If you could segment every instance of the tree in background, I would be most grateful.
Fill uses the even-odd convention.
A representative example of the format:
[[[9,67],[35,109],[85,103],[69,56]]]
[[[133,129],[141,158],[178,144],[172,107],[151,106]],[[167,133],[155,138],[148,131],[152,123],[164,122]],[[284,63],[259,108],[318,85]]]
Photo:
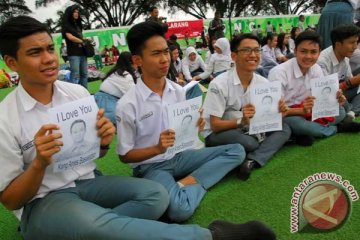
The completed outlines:
[[[5,21],[9,18],[15,16],[27,14],[31,13],[31,10],[25,5],[25,1],[23,0],[0,0],[0,23],[4,22]]]
[[[78,4],[83,11],[82,13],[87,22],[85,22],[85,28],[86,30],[86,25],[90,25],[90,23],[94,23],[98,27],[109,27],[124,26],[133,24],[136,19],[143,15],[147,15],[150,7],[154,5],[160,4],[161,0],[71,0],[76,4]],[[57,0],[36,0],[36,6],[38,7],[45,6],[50,3]],[[95,28],[95,25],[90,27]]]

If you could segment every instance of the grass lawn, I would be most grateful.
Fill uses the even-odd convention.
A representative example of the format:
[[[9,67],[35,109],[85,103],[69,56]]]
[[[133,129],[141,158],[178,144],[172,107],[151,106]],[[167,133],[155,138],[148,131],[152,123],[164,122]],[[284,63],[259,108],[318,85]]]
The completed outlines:
[[[360,134],[339,134],[326,139],[317,140],[312,147],[286,146],[263,168],[256,170],[247,182],[240,182],[232,172],[217,185],[210,189],[192,218],[186,223],[198,224],[205,227],[214,219],[224,219],[235,222],[242,222],[254,219],[265,221],[275,230],[279,240],[318,240],[323,239],[340,240],[359,240],[360,226],[360,201],[352,202],[352,211],[348,220],[342,227],[330,232],[322,232],[307,228],[304,232],[294,234],[290,233],[290,216],[291,198],[295,187],[305,178],[316,173],[325,172],[332,172],[342,176],[343,180],[348,180],[360,192],[360,150],[358,146],[360,139]],[[120,163],[116,154],[114,141],[107,156],[97,161],[99,168],[106,175],[131,175],[131,170],[126,164]],[[22,239],[17,230],[18,222],[12,213],[5,209],[0,203],[0,239],[5,240]],[[89,83],[89,90],[93,93],[97,91],[100,81]],[[9,93],[11,89],[0,89],[0,101]],[[325,206],[329,203],[329,198],[320,203]]]

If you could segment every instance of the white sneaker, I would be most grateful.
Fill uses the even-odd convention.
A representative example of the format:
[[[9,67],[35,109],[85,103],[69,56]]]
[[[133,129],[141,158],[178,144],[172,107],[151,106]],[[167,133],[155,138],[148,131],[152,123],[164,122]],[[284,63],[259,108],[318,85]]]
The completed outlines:
[[[347,112],[345,117],[343,121],[343,122],[347,123],[349,122],[353,122],[355,119],[355,113],[352,111],[348,111],[350,112]]]

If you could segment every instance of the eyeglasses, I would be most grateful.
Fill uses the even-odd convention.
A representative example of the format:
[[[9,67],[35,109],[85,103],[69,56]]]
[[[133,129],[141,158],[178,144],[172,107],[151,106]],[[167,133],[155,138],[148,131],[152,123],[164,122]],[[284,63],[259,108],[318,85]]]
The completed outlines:
[[[252,48],[247,47],[238,49],[237,50],[236,52],[240,52],[244,54],[249,55],[253,52],[255,53],[253,54],[260,54],[261,52],[261,48]]]

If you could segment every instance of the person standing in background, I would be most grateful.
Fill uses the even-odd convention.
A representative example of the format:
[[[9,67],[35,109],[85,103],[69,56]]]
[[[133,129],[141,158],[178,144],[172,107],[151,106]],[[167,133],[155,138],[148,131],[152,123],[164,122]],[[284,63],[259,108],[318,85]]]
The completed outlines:
[[[65,45],[66,44],[62,42],[60,50],[60,54],[65,64],[68,60],[67,53],[67,49]]]
[[[70,72],[71,70],[70,78],[70,82],[74,83],[79,84],[87,88],[88,79],[87,68],[87,59],[83,46],[85,41],[88,41],[83,38],[82,30],[83,30],[80,13],[79,14],[80,9],[78,5],[72,5],[67,8],[63,16],[62,23],[62,36],[66,43],[67,49],[68,59],[70,63]]]
[[[354,11],[360,7],[360,0],[328,0],[325,6],[322,11],[317,27],[316,31],[321,35],[322,39],[322,49],[326,49],[328,47],[332,45],[330,37],[330,33],[332,29],[341,24],[349,24],[353,23],[354,19]]]

